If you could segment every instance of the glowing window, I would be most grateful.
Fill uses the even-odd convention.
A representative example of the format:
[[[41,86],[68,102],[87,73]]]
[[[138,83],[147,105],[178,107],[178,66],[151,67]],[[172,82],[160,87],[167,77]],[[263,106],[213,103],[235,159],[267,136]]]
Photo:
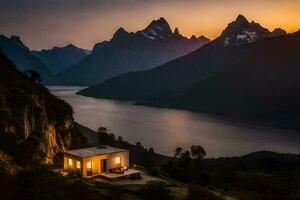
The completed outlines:
[[[121,162],[121,161],[120,157],[116,157],[115,160],[116,164],[120,164]]]
[[[87,162],[87,168],[90,169],[92,168],[92,163],[91,162]]]
[[[69,166],[72,166],[73,164],[72,159],[69,158],[68,161]]]
[[[76,168],[80,169],[81,168],[81,164],[80,161],[76,161]]]

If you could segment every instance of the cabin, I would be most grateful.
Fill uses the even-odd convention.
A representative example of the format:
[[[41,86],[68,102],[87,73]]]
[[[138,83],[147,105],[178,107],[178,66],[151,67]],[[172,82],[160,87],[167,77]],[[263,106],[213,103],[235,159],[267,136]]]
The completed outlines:
[[[84,178],[89,178],[97,176],[102,176],[111,179],[124,177],[136,175],[139,176],[141,172],[133,169],[129,169],[129,150],[123,149],[107,146],[99,146],[95,147],[66,151],[64,154],[64,171],[75,171],[79,173]]]

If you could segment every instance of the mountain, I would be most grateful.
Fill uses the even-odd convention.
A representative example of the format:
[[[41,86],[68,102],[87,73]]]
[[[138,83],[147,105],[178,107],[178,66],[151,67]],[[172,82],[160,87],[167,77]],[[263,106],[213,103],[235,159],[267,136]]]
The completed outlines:
[[[22,72],[24,72],[28,70],[34,70],[38,72],[43,80],[46,81],[51,77],[51,73],[50,73],[45,65],[37,58],[33,56],[32,55],[28,47],[25,46],[18,36],[12,36],[9,38],[3,35],[0,35],[0,48],[8,58],[14,62],[18,70]]]
[[[54,163],[59,153],[85,143],[81,133],[75,127],[73,116],[73,112],[71,106],[54,96],[44,87],[26,76],[17,70],[12,62],[6,58],[0,50],[0,169],[3,163],[3,159],[7,157],[6,161],[11,161],[15,164],[21,166],[25,166],[31,163],[43,162],[44,163]]]
[[[296,92],[300,87],[300,82],[298,78],[300,71],[298,58],[300,50],[300,31],[295,33],[269,38],[243,45],[237,46],[230,46],[223,48],[216,48],[214,41],[195,51],[185,56],[165,64],[159,67],[146,71],[125,74],[79,92],[79,94],[93,97],[134,100],[139,104],[166,107],[175,107],[217,113],[228,115],[240,115],[252,113],[257,118],[264,115],[257,115],[254,113],[280,113],[285,115],[296,114],[300,111],[300,96]],[[287,121],[281,120],[284,124]]]
[[[250,43],[253,42],[271,37],[276,36],[287,34],[286,31],[282,30],[283,29],[278,28],[271,32],[266,28],[262,27],[259,23],[253,22],[255,21],[249,22],[243,15],[239,15],[236,19],[236,20],[228,24],[226,28],[222,33],[214,42],[217,46],[227,47],[228,46],[237,46]]]
[[[80,61],[91,52],[87,51],[89,50],[82,49],[75,46],[71,44],[68,45],[64,47],[54,47],[53,49],[37,51],[32,51],[32,54],[43,62],[51,72],[52,74],[56,74],[60,72],[68,69]]]
[[[180,34],[177,27],[173,33],[168,23],[164,18],[152,21],[144,30],[129,33],[123,28],[118,29],[111,40],[102,42],[95,45],[91,53],[73,67],[57,75],[55,84],[88,85],[99,83],[108,79],[128,72],[146,70],[162,64],[166,62],[189,53],[209,42],[209,40],[203,36],[198,38],[194,36],[191,38],[186,38]]]

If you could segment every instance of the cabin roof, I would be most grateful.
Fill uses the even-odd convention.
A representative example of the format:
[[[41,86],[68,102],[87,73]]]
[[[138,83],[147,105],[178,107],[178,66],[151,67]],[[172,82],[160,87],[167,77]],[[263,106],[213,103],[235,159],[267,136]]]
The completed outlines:
[[[64,153],[71,155],[83,158],[96,156],[108,154],[122,152],[128,151],[129,150],[117,148],[109,146],[96,146],[98,147],[94,147],[88,148],[78,149],[67,151]]]

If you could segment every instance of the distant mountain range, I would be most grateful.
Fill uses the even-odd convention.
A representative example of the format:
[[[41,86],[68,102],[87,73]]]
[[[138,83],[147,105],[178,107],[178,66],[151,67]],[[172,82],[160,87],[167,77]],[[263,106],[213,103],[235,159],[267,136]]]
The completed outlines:
[[[300,82],[298,76],[300,72],[299,62],[300,50],[300,31],[292,34],[286,34],[283,30],[279,35],[274,32],[269,32],[254,22],[249,23],[243,16],[239,16],[235,22],[229,24],[220,37],[201,48],[187,55],[150,70],[125,74],[79,92],[79,94],[94,97],[133,100],[139,104],[164,107],[172,107],[183,108],[230,115],[243,115],[246,113],[260,113],[264,112],[271,113],[296,113],[300,111],[300,96],[297,92],[300,88]],[[253,32],[252,35],[264,35],[255,41],[249,40],[245,40],[243,36],[236,40],[234,39],[227,40],[230,31],[232,38],[236,38],[241,32],[245,33],[245,30]],[[254,24],[257,29],[256,32],[245,25]],[[244,31],[241,27],[245,27]],[[261,34],[263,31],[265,35]]]
[[[44,64],[37,58],[32,55],[29,48],[25,46],[18,36],[11,36],[10,38],[3,35],[0,35],[0,47],[4,53],[9,59],[13,61],[19,71],[24,72],[28,70],[34,70],[38,72],[43,80],[46,81],[51,77],[51,73],[50,72]]]
[[[32,55],[40,59],[44,64],[51,72],[52,74],[56,74],[60,72],[68,69],[80,61],[90,53],[90,51],[83,49],[77,47],[71,44],[68,45],[64,47],[54,47],[53,49],[37,51],[32,51]]]
[[[79,62],[69,69],[58,74],[55,78],[53,84],[82,85],[89,85],[99,83],[111,78],[128,72],[145,70],[152,68],[189,53],[208,43],[210,40],[203,36],[198,38],[194,36],[187,38],[180,34],[178,28],[172,31],[168,23],[164,18],[152,21],[145,29],[134,33],[130,33],[121,28],[116,31],[111,40],[102,42],[95,45],[91,53]]]

